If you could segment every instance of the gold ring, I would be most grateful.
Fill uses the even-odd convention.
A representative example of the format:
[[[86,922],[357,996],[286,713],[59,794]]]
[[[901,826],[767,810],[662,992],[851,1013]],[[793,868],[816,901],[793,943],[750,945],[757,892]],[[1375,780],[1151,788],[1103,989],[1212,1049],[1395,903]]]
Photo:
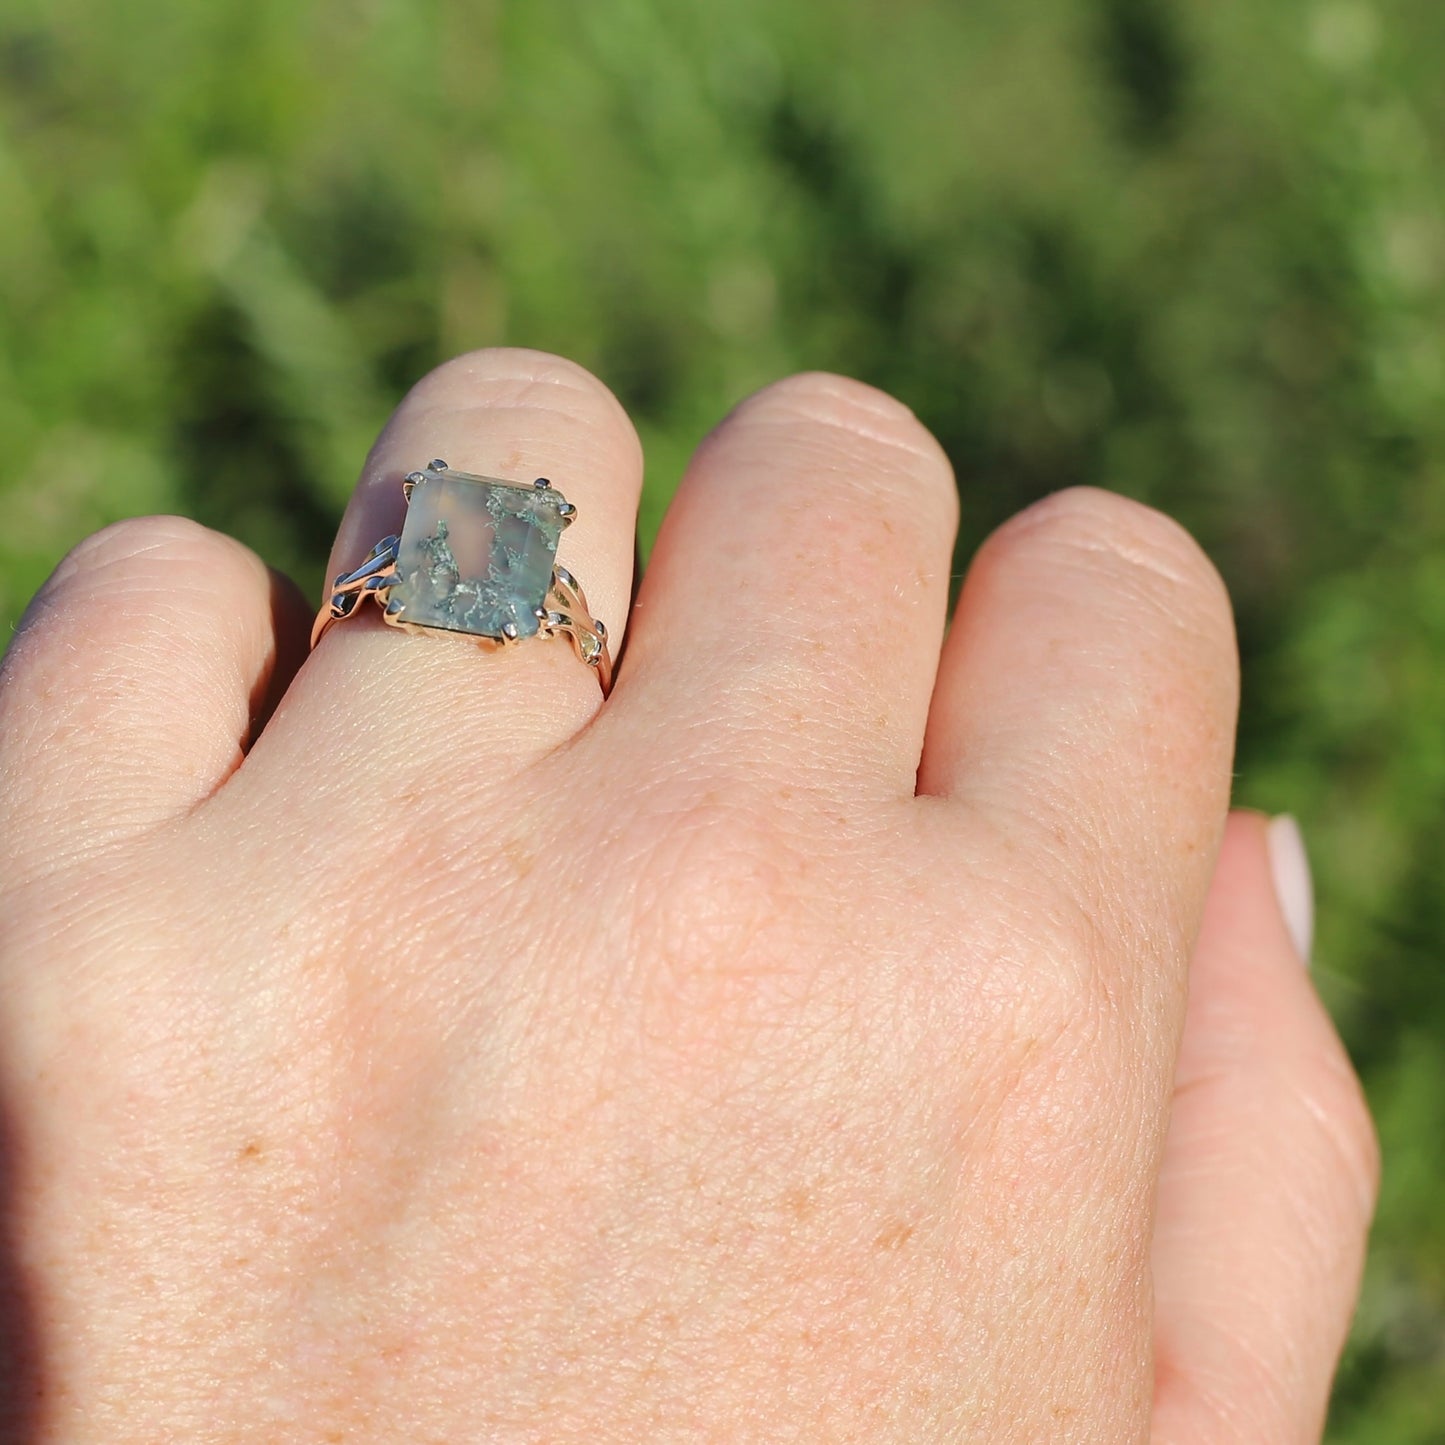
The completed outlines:
[[[612,668],[605,625],[591,615],[579,583],[554,560],[562,531],[575,520],[578,511],[543,477],[528,485],[456,471],[435,459],[426,468],[410,473],[401,483],[408,508],[402,532],[379,541],[359,568],[338,575],[311,631],[313,649],[332,624],[353,615],[364,598],[374,597],[387,623],[409,631],[446,631],[474,636],[484,648],[495,649],[540,636],[567,635],[580,658],[597,672],[604,696],[610,691]]]

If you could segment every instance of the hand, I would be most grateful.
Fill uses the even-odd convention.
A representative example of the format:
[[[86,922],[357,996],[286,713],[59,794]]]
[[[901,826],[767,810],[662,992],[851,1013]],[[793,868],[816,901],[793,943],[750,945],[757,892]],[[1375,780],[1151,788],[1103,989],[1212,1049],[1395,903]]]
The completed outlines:
[[[744,402],[702,445],[672,505],[628,620],[640,447],[618,404],[580,368],[536,353],[493,351],[452,361],[414,388],[372,452],[332,560],[340,572],[401,522],[400,476],[433,456],[502,478],[551,477],[580,510],[560,555],[627,650],[611,700],[562,640],[485,655],[464,638],[398,635],[369,612],[334,628],[298,671],[310,615],[251,553],[175,518],[121,523],[75,550],[26,613],[0,679],[0,1051],[5,1105],[9,1440],[57,1442],[687,1441],[1294,1442],[1316,1439],[1355,1292],[1376,1170],[1360,1091],[1287,933],[1269,876],[1263,819],[1226,815],[1236,698],[1235,646],[1225,591],[1193,541],[1159,514],[1103,492],[1065,491],[1015,517],[982,548],[943,640],[957,493],[940,449],[903,406],[838,377],[794,377]]]

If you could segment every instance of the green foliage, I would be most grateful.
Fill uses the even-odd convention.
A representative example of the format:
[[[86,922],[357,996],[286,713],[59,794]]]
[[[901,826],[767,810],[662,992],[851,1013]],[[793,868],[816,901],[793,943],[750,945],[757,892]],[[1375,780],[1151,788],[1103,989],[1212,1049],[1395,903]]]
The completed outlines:
[[[860,375],[904,397],[935,430],[957,464],[966,508],[961,560],[995,522],[1042,492],[1088,480],[1144,498],[1185,520],[1220,562],[1238,607],[1246,682],[1239,800],[1300,814],[1314,851],[1321,897],[1318,976],[1368,1082],[1387,1148],[1386,1184],[1364,1303],[1337,1395],[1330,1439],[1355,1445],[1440,1441],[1445,1425],[1445,981],[1436,952],[1445,930],[1445,204],[1441,201],[1445,11],[1436,0],[1039,0],[753,1],[680,5],[654,0],[506,0],[442,6],[386,0],[211,0],[205,5],[7,0],[0,30],[0,618],[9,623],[67,545],[119,515],[174,508],[235,532],[317,591],[333,523],[371,438],[400,392],[433,362],[464,348],[509,341],[567,352],[601,373],[635,413],[649,453],[648,534],[694,441],[738,395],[788,370],[822,366]]]

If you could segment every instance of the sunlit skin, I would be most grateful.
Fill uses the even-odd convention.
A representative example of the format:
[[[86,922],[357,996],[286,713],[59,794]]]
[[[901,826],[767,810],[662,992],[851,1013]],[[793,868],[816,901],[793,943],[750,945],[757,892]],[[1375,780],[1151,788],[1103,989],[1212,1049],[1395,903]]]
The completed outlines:
[[[580,367],[536,352],[489,351],[458,358],[413,388],[368,458],[329,570],[349,569],[402,520],[400,478],[432,457],[497,478],[552,477],[579,511],[558,552],[623,650],[611,699],[561,638],[485,654],[464,637],[396,633],[368,606],[304,654],[311,611],[239,544],[181,519],[141,519],[98,534],[65,560],[25,616],[0,673],[0,1031],[11,1269],[6,1439],[30,1442],[933,1441],[1290,1445],[1317,1440],[1354,1299],[1376,1174],[1373,1134],[1353,1075],[1280,912],[1260,816],[1227,813],[1238,681],[1230,605],[1212,565],[1174,522],[1103,491],[1062,492],[1006,523],[975,558],[946,639],[948,581],[960,494],[941,450],[903,405],[845,378],[796,376],[749,398],[704,441],[679,487],[629,615],[641,448],[618,402]]]

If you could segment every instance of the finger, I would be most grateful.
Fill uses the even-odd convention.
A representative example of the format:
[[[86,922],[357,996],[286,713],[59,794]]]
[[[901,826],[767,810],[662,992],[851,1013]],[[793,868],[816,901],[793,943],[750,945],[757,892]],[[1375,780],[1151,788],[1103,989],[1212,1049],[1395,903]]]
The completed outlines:
[[[494,777],[552,749],[591,719],[602,702],[597,672],[582,663],[564,638],[532,638],[504,651],[484,652],[474,637],[431,629],[413,636],[379,625],[379,612],[368,603],[328,631],[283,703],[256,762],[287,772],[315,757],[315,738],[325,734],[329,774],[356,790],[381,774],[393,789],[402,781],[398,766],[457,780],[470,769]],[[377,540],[401,530],[406,510],[402,479],[438,457],[457,470],[524,484],[545,476],[578,511],[556,557],[582,583],[592,614],[605,622],[616,646],[621,640],[631,582],[636,511],[642,476],[640,444],[622,408],[603,384],[573,362],[534,351],[499,349],[466,354],[437,368],[410,390],[374,446],[339,531],[331,565],[332,575],[359,566]]]
[[[1356,1077],[1295,949],[1271,876],[1266,821],[1240,813],[1230,820],[1190,975],[1190,997],[1160,1189],[1153,1261],[1156,1307],[1156,1395],[1153,1438],[1157,1445],[1248,1445],[1319,1441],[1332,1377],[1354,1307],[1378,1176],[1375,1137]]]
[[[810,373],[779,382],[743,402],[698,449],[665,519],[640,590],[619,704],[664,716],[690,747],[709,746],[713,759],[756,771],[857,780],[911,795],[944,621],[957,503],[951,468],[934,439],[905,407],[878,391],[840,377]]]
[[[101,844],[186,810],[216,789],[237,766],[281,686],[303,655],[306,623],[292,587],[236,541],[182,518],[160,517],[119,522],[80,544],[65,558],[26,611],[0,669],[0,877],[14,879],[24,868]]]
[[[994,819],[1042,876],[1060,883],[1089,936],[1107,944],[1093,950],[1107,997],[1136,1001],[1127,1016],[1177,1023],[1184,965],[1194,938],[1227,806],[1237,694],[1237,662],[1230,608],[1223,585],[1200,549],[1178,525],[1146,507],[1105,492],[1079,488],[1052,496],[1014,518],[986,541],[969,570],[941,663],[920,772],[920,792],[950,796],[970,815]]]

